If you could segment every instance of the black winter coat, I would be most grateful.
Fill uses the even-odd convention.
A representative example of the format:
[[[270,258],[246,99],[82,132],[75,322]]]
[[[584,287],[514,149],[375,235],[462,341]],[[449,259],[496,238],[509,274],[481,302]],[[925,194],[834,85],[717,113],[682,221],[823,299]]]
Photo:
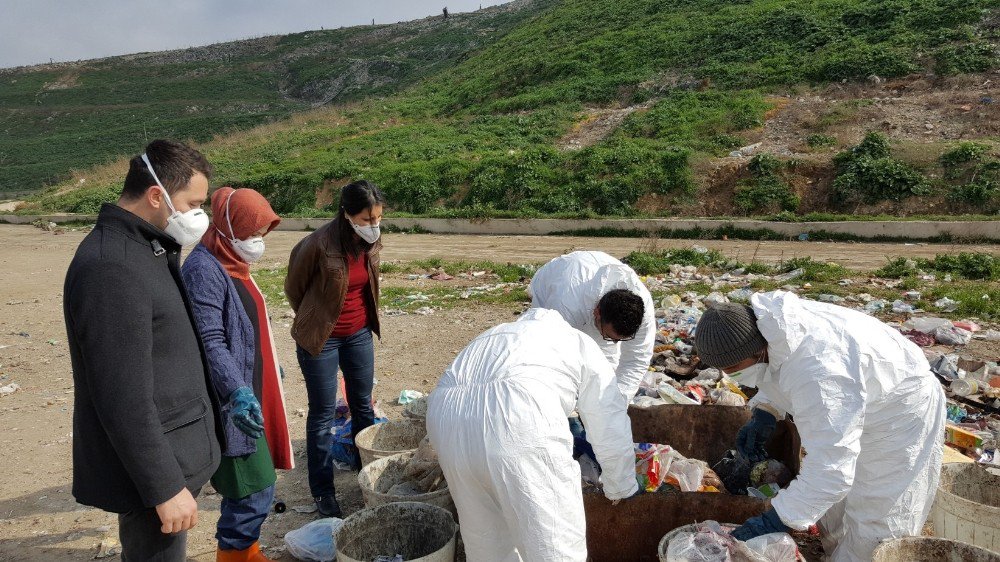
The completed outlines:
[[[222,436],[218,400],[209,381],[204,351],[193,320],[179,271],[180,246],[161,230],[116,205],[103,205],[96,226],[81,243],[69,268],[64,285],[64,312],[74,378],[73,455],[73,494],[79,503],[118,513],[155,506],[175,496],[184,486],[195,493],[207,482],[219,465]]]

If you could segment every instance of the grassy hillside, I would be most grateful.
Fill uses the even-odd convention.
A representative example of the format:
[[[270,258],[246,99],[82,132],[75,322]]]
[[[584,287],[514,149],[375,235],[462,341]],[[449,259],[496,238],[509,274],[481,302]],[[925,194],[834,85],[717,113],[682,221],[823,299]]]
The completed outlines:
[[[267,194],[281,213],[320,213],[331,201],[331,191],[351,178],[370,177],[386,188],[394,211],[453,215],[791,213],[833,210],[847,212],[995,212],[1000,209],[997,104],[974,87],[996,68],[1000,0],[677,0],[565,0],[534,5],[538,10],[499,40],[390,99],[309,112],[293,119],[207,143],[203,147],[219,169],[219,183],[253,187]],[[87,212],[115,194],[122,169],[110,166],[76,178],[88,180],[84,189],[55,188],[33,207]],[[927,123],[906,123],[910,103],[928,110]],[[819,100],[808,119],[789,114],[789,108]],[[735,148],[762,141],[756,151],[727,157]],[[774,129],[795,117],[797,126]],[[869,127],[884,131],[866,137]]]
[[[204,142],[217,135],[288,117],[292,113],[316,106],[392,94],[440,70],[454,66],[470,52],[494,42],[546,4],[519,3],[451,17],[446,21],[436,17],[398,25],[354,27],[263,38],[160,53],[149,53],[73,63],[0,70],[0,192],[33,190],[68,177],[71,170],[80,170],[138,150],[151,138],[166,137]]]

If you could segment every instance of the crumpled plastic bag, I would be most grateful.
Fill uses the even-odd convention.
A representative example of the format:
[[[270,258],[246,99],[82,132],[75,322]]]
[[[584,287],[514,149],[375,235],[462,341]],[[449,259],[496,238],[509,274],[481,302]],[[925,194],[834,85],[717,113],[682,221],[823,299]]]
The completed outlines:
[[[684,458],[667,445],[648,443],[634,443],[636,459],[636,474],[639,485],[647,492],[656,492],[666,481],[670,467],[676,458]]]
[[[937,342],[946,345],[966,345],[972,340],[972,332],[955,326],[950,325],[948,326],[941,326],[934,331],[934,336]]]
[[[698,460],[682,458],[683,459],[676,459],[670,463],[667,472],[668,479],[676,481],[682,492],[696,492],[700,490],[707,465]]]
[[[763,535],[749,540],[745,543],[748,548],[761,556],[761,560],[765,562],[796,562],[798,553],[797,545],[792,537],[786,533],[773,533],[771,534]]]
[[[288,553],[300,560],[307,562],[333,562],[336,557],[336,549],[334,535],[343,524],[343,520],[338,518],[324,518],[309,523],[298,529],[285,533],[284,540]]]
[[[760,536],[743,543],[730,535],[731,529],[723,526],[714,521],[706,521],[696,525],[694,530],[678,533],[668,544],[666,558],[668,562],[795,562],[799,553],[793,538],[786,533],[776,533]]]
[[[709,394],[711,399],[711,402],[717,405],[736,406],[742,407],[746,405],[747,401],[744,397],[727,389],[712,389]]]

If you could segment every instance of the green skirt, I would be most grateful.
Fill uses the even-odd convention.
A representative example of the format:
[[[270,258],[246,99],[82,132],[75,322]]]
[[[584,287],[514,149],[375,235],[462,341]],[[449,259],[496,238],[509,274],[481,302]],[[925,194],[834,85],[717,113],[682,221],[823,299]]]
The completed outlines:
[[[219,467],[211,480],[213,487],[225,498],[235,500],[244,498],[252,494],[268,488],[276,482],[276,474],[266,439],[262,437],[256,441],[256,452],[245,456],[233,457],[223,456]]]

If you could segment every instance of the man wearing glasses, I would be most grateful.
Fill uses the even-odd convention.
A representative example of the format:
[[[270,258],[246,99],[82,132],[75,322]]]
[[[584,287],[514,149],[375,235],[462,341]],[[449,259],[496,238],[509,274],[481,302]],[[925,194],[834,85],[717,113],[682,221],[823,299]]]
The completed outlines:
[[[532,280],[529,289],[533,307],[555,310],[573,327],[590,336],[598,345],[614,369],[619,389],[628,402],[634,397],[645,374],[648,370],[655,340],[656,327],[653,302],[649,291],[631,268],[606,253],[594,251],[576,251],[553,259],[538,270]],[[595,460],[592,449],[586,440],[583,426],[578,417],[571,417],[570,424],[575,443],[575,456],[586,454]]]

